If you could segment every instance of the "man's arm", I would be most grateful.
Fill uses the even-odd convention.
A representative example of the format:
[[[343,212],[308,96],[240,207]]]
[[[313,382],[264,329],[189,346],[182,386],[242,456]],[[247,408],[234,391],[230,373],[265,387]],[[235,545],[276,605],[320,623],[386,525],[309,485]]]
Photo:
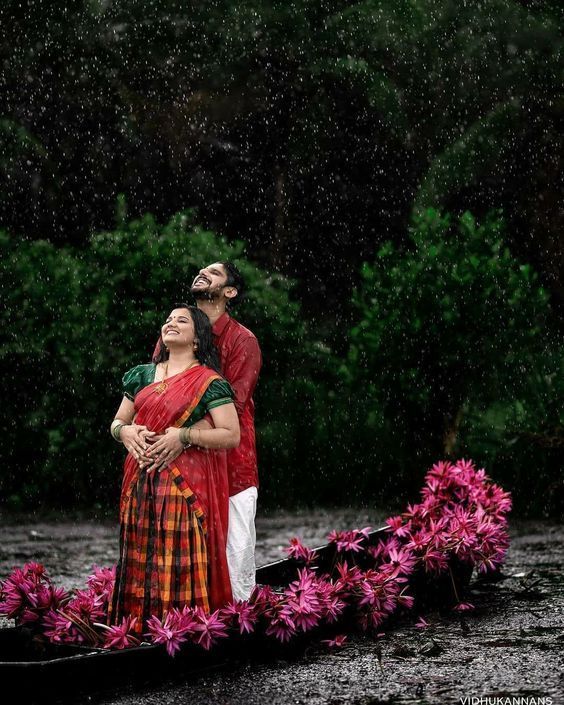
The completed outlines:
[[[235,396],[234,403],[240,417],[246,405],[254,392],[262,364],[262,356],[257,339],[253,337],[248,337],[237,343],[231,351],[222,373],[233,389]]]

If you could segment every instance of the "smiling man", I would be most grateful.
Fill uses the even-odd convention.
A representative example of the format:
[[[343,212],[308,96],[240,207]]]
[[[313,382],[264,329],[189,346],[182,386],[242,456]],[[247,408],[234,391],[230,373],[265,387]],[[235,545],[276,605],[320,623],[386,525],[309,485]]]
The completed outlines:
[[[254,419],[254,407],[253,394],[262,364],[262,357],[257,339],[253,333],[229,315],[228,308],[242,299],[244,292],[244,281],[240,272],[232,263],[223,261],[211,264],[201,269],[193,281],[190,290],[199,309],[206,313],[212,325],[214,341],[220,355],[222,374],[232,386],[235,397],[234,402],[239,418],[241,437],[239,446],[226,451],[229,482],[229,520],[227,546],[227,558],[234,600],[248,599],[255,583],[255,520],[257,499],[258,475]]]

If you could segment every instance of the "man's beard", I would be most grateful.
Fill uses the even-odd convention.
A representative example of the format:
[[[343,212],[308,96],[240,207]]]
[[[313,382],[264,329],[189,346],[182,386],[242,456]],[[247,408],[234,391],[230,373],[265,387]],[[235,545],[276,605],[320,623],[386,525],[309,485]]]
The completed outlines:
[[[220,292],[222,287],[218,288],[214,290],[210,289],[200,289],[196,287],[191,287],[190,291],[194,299],[204,301],[212,301],[216,300],[220,298]]]

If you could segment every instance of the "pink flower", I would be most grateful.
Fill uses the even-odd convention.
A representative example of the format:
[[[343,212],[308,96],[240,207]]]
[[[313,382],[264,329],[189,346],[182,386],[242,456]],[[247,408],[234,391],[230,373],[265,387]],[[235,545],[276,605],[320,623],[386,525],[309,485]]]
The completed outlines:
[[[426,550],[431,540],[431,538],[425,530],[421,529],[411,535],[410,540],[406,544],[406,549],[414,551],[420,553]]]
[[[139,645],[139,641],[134,634],[137,622],[137,617],[128,616],[123,618],[121,624],[108,627],[106,629],[104,648],[124,649],[132,646]]]
[[[428,628],[432,625],[423,618],[425,617],[420,616],[418,620],[415,624],[415,628],[422,629]]]
[[[321,612],[321,617],[330,623],[335,622],[342,613],[346,606],[344,601],[339,598],[337,586],[327,580],[318,579],[317,594],[319,600]]]
[[[383,635],[378,629],[398,608],[412,608],[415,600],[408,594],[411,575],[419,565],[430,575],[438,575],[446,571],[453,556],[482,572],[495,570],[504,559],[509,545],[507,514],[511,508],[511,495],[492,482],[483,469],[477,470],[472,461],[463,459],[454,463],[443,461],[435,464],[426,475],[420,503],[408,506],[406,511],[387,520],[388,536],[373,546],[367,546],[370,528],[331,532],[329,538],[338,553],[348,552],[363,568],[341,560],[322,576],[313,565],[317,555],[294,537],[286,550],[290,557],[306,565],[298,571],[298,577],[282,591],[268,586],[256,586],[248,601],[234,602],[209,615],[200,608],[169,609],[160,619],[152,615],[147,626],[154,643],[163,644],[172,657],[187,640],[209,649],[232,628],[242,634],[249,633],[260,627],[267,634],[285,643],[298,632],[310,630],[322,622],[336,622],[345,612],[353,615],[364,629]],[[94,628],[104,629],[103,639],[107,647],[121,649],[140,642],[134,633],[140,627],[135,618],[125,617],[120,625],[109,626],[93,620],[105,618],[115,579],[115,569],[94,567],[86,590],[78,590],[73,596],[53,586],[43,565],[29,562],[21,569],[16,568],[0,586],[0,612],[42,631],[54,643],[101,643],[102,637]],[[347,636],[341,635],[322,643],[332,647],[344,645]],[[454,609],[461,612],[475,609],[471,603],[459,602]],[[419,629],[430,627],[429,623],[421,616],[414,626]]]
[[[2,590],[2,601],[0,604],[0,613],[11,618],[17,617],[19,612],[23,610],[26,606],[30,604],[29,596],[36,588],[36,584],[31,578],[27,577],[23,569],[15,568],[4,582]]]
[[[391,530],[393,534],[398,537],[404,537],[409,535],[411,523],[410,521],[404,523],[404,517],[401,515],[393,517],[389,517],[385,522]]]
[[[320,643],[330,648],[341,648],[345,644],[348,639],[347,635],[338,635],[333,639],[322,640]]]
[[[422,517],[421,516],[421,504],[414,504],[408,503],[406,511],[402,514],[410,521],[420,521]]]
[[[260,585],[256,584],[249,598],[249,603],[255,606],[256,611],[263,611],[274,600],[278,597],[270,585]]]
[[[23,571],[26,576],[32,577],[38,582],[42,580],[47,578],[46,568],[41,564],[36,562],[29,562],[24,564]]]
[[[354,529],[350,531],[332,531],[327,537],[330,543],[335,543],[338,552],[343,552],[347,551],[354,552],[359,552],[363,550],[361,543],[366,538],[370,528],[368,527],[361,530]]]
[[[266,630],[266,634],[273,636],[283,643],[289,640],[296,632],[296,626],[292,619],[291,608],[283,600],[279,599],[276,603],[272,604],[264,614],[269,624]]]
[[[466,474],[471,474],[475,473],[475,463],[471,460],[467,460],[461,459],[456,462],[456,467],[461,471]]]
[[[229,604],[221,610],[221,616],[225,619],[226,623],[238,629],[240,634],[253,632],[258,618],[255,607],[250,605],[248,601],[237,601]]]
[[[148,635],[155,644],[165,644],[167,652],[170,656],[174,656],[176,652],[180,650],[181,645],[187,641],[187,634],[191,636],[195,634],[197,626],[195,615],[195,610],[189,607],[186,607],[181,611],[174,607],[165,613],[162,620],[154,615],[147,621]]]
[[[2,598],[0,602],[0,614],[13,618],[20,623],[28,623],[37,622],[50,609],[56,609],[69,597],[64,589],[53,587],[42,565],[37,563],[28,563],[21,569],[15,568],[2,585]]]
[[[53,643],[58,644],[62,643],[81,644],[86,641],[85,636],[80,632],[69,618],[64,613],[60,613],[54,610],[50,610],[42,617],[42,624],[45,636]]]
[[[359,584],[363,579],[362,571],[356,566],[349,567],[346,561],[342,563],[337,563],[336,567],[338,575],[339,576],[335,584],[336,592],[342,597],[346,597],[350,595],[355,586]]]
[[[429,548],[425,552],[421,557],[425,568],[426,572],[437,575],[445,571],[448,565],[448,560],[446,555],[444,552]]]
[[[228,636],[225,624],[220,615],[220,610],[217,610],[210,614],[206,614],[202,608],[196,607],[194,610],[194,615],[195,621],[194,630],[196,634],[195,641],[205,649],[208,650],[215,644],[217,640]]]
[[[414,597],[407,595],[402,592],[397,598],[398,605],[400,605],[408,609],[412,609],[414,602]]]
[[[383,611],[376,609],[370,608],[358,614],[357,620],[360,626],[364,631],[374,630],[381,626],[387,616]]]
[[[401,574],[404,575],[409,575],[413,572],[417,562],[417,559],[413,551],[407,548],[390,548],[388,554],[389,562],[380,566],[380,569],[387,572],[391,578]]]
[[[104,599],[103,595],[97,595],[91,590],[78,590],[75,595],[66,606],[65,611],[71,614],[75,614],[81,619],[87,622],[99,621],[103,619],[106,615]]]
[[[96,566],[92,566],[93,572],[87,579],[87,584],[94,594],[103,596],[107,600],[109,600],[112,594],[114,588],[116,567],[106,568]]]
[[[442,481],[448,480],[453,467],[452,463],[448,461],[440,461],[433,465],[430,471],[428,472],[427,477],[431,477],[437,480]]]
[[[290,585],[284,592],[287,604],[290,609],[291,618],[296,628],[305,632],[318,624],[321,618],[322,608],[317,589],[317,581],[315,575],[305,568],[298,571],[298,580],[294,581]]]
[[[475,609],[474,605],[470,603],[466,602],[459,602],[453,609],[457,611],[471,611]]]
[[[290,546],[284,549],[290,557],[297,561],[302,562],[309,566],[313,564],[317,556],[317,554],[312,550],[304,546],[298,538],[292,538],[290,541]]]

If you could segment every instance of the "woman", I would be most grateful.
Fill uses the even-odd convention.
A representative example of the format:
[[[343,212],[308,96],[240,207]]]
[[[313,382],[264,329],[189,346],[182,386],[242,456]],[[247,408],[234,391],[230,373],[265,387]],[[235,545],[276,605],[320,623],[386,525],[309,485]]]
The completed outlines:
[[[224,450],[239,444],[239,424],[230,385],[217,373],[218,361],[208,317],[195,307],[180,303],[171,313],[161,330],[163,344],[160,361],[132,368],[123,376],[124,396],[111,427],[113,437],[123,443],[129,452],[125,462],[120,505],[120,556],[109,614],[109,624],[117,624],[126,616],[138,617],[135,628],[139,633],[145,631],[146,620],[153,614],[159,616],[173,606],[198,605],[207,611],[221,606],[232,598],[225,552],[228,514],[228,484]],[[191,427],[205,417],[209,423]]]

